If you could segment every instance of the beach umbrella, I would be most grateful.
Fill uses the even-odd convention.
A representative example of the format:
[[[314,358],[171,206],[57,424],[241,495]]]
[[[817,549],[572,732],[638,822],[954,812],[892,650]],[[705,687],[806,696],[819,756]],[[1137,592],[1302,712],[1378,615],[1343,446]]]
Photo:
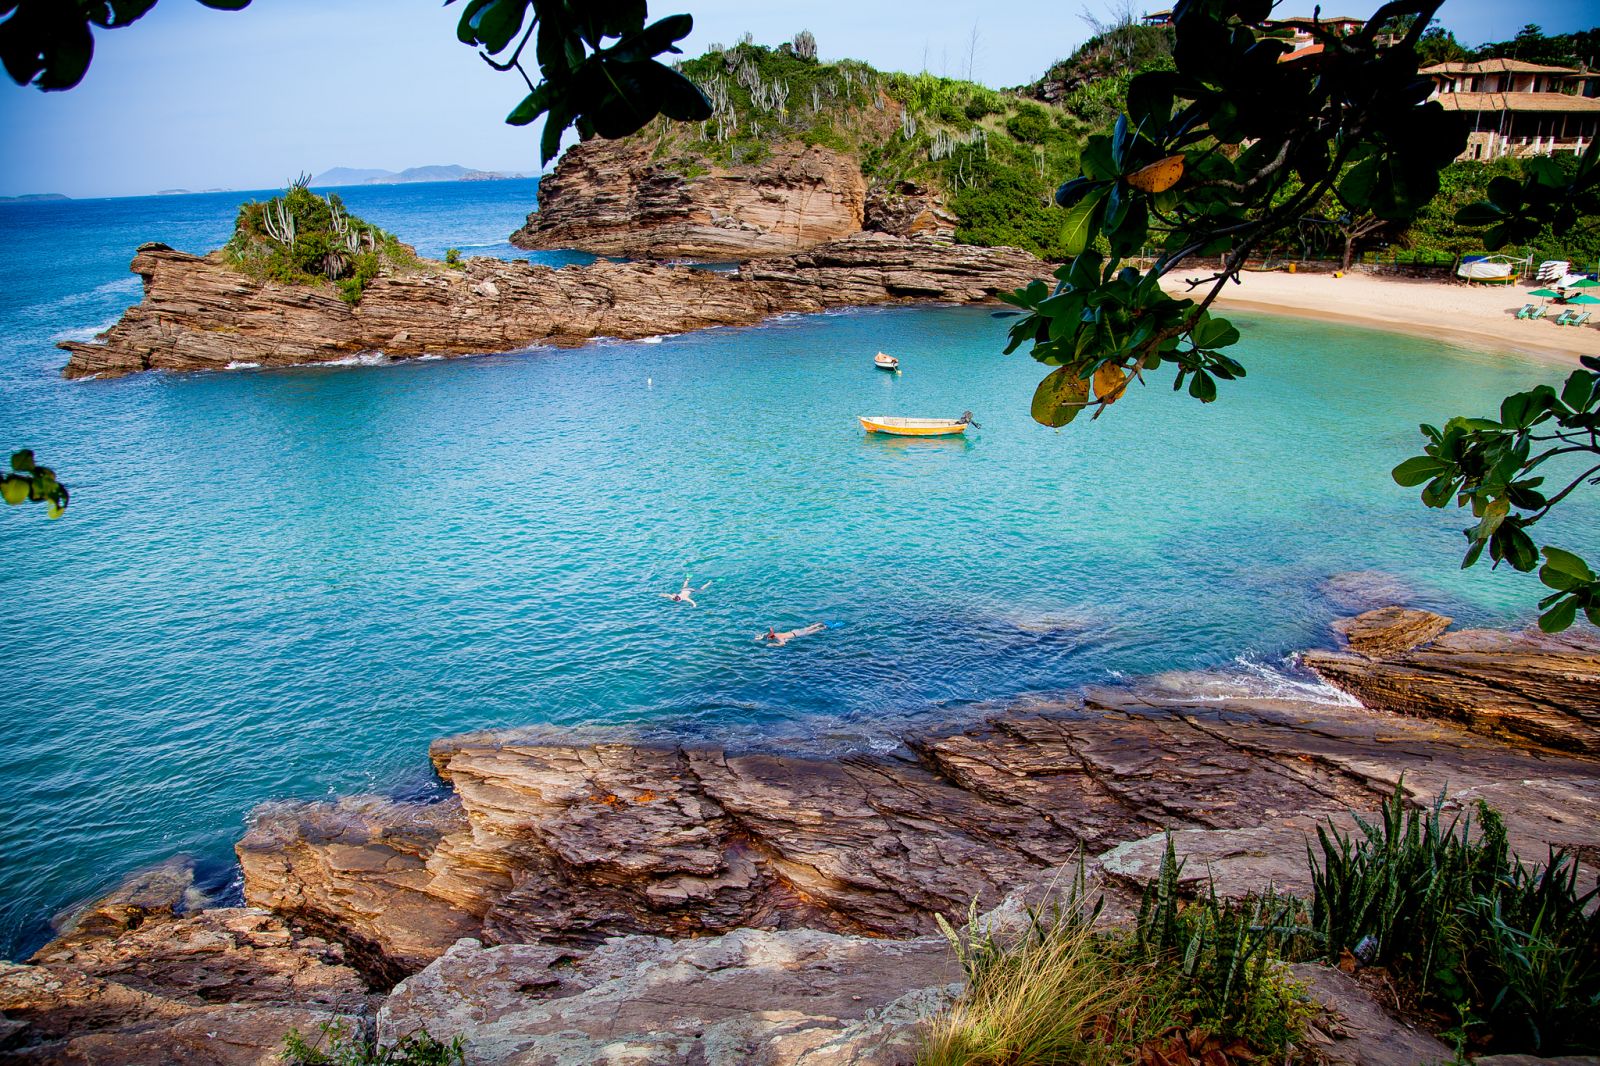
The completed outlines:
[[[1530,290],[1527,295],[1544,298],[1557,298],[1562,294],[1549,289]]]
[[[1593,280],[1588,278],[1585,278],[1572,284],[1570,287],[1575,288],[1587,288],[1600,287],[1600,281]]]
[[[1600,304],[1600,298],[1586,294],[1576,294],[1578,295],[1569,296],[1566,301],[1569,304]]]

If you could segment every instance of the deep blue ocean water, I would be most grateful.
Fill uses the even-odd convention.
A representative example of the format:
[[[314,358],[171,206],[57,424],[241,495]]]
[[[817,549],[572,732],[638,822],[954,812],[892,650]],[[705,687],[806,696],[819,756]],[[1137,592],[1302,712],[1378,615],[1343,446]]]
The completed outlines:
[[[465,729],[542,723],[620,725],[743,739],[804,736],[870,745],[887,723],[1173,669],[1228,668],[1275,684],[1293,650],[1329,643],[1326,624],[1341,612],[1324,583],[1344,571],[1380,571],[1410,590],[1412,601],[1478,624],[1526,622],[1538,588],[1531,575],[1458,571],[1461,517],[1426,511],[1387,471],[1416,448],[1418,421],[1491,410],[1504,392],[1562,376],[1551,367],[1409,337],[1281,318],[1238,314],[1249,377],[1206,408],[1163,387],[1141,391],[1100,420],[1053,433],[1028,420],[1028,398],[1043,370],[1024,356],[1001,357],[1004,325],[979,308],[897,308],[785,317],[759,327],[459,360],[65,383],[55,339],[91,336],[139,296],[126,262],[145,239],[201,253],[226,239],[240,194],[0,206],[0,445],[34,447],[75,493],[67,518],[49,524],[38,507],[2,511],[0,746],[0,951],[15,955],[42,942],[51,913],[149,862],[187,851],[220,886],[251,807],[267,799],[428,788],[427,741]],[[422,253],[521,255],[503,242],[534,201],[532,181],[341,189],[351,209],[416,244]],[[970,442],[865,439],[856,414],[955,415],[970,408],[983,425]],[[1578,505],[1547,532],[1556,542],[1594,550],[1600,514]],[[756,632],[823,619],[839,627],[779,650],[757,645]],[[687,575],[712,583],[693,610],[661,599]],[[900,377],[871,369],[878,349],[903,357]]]

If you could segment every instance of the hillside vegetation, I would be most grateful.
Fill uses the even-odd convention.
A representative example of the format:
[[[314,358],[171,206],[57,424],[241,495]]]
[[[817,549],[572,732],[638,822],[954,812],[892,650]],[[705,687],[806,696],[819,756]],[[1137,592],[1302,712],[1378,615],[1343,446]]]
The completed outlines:
[[[809,33],[774,49],[746,40],[680,63],[678,68],[703,88],[715,107],[710,121],[685,126],[660,120],[637,135],[653,141],[652,158],[691,178],[717,167],[760,164],[779,142],[822,146],[856,157],[870,185],[892,189],[910,181],[939,195],[957,220],[956,238],[966,244],[1019,246],[1047,258],[1063,258],[1059,215],[1051,201],[1055,187],[1077,173],[1079,153],[1086,137],[1114,119],[1114,111],[1083,95],[1061,105],[1040,99],[1030,90],[998,91],[970,81],[927,74],[884,73],[860,61],[819,62]]]

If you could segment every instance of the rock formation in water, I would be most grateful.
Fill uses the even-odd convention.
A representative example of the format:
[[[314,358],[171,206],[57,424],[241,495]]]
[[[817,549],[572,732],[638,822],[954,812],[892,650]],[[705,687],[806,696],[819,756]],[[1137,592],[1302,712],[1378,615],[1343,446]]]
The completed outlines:
[[[212,257],[199,258],[154,243],[140,247],[131,267],[144,281],[143,299],[94,343],[65,342],[67,377],[110,376],[145,370],[213,370],[244,366],[278,367],[334,361],[376,351],[395,358],[506,352],[537,345],[573,345],[595,337],[635,338],[722,325],[752,324],[776,313],[915,300],[977,302],[1022,285],[1043,271],[1043,263],[1018,249],[959,247],[928,238],[903,239],[872,234],[861,234],[796,255],[771,259],[732,274],[648,262],[610,263],[560,268],[476,258],[458,270],[436,264],[416,273],[384,275],[368,283],[358,305],[344,302],[332,286],[290,285],[252,279]]]
[[[1600,755],[1600,643],[1578,628],[1559,635],[1479,629],[1447,632],[1451,619],[1423,611],[1384,608],[1349,619],[1337,626],[1349,642],[1351,653],[1313,651],[1303,656],[1306,665],[1374,709],[1453,720],[1479,733],[1529,741],[1563,751]]]
[[[1158,867],[1168,830],[1192,880],[1208,877],[1226,895],[1256,890],[1266,881],[1306,893],[1305,838],[1318,822],[1370,810],[1400,783],[1418,801],[1447,790],[1452,808],[1482,798],[1503,813],[1515,850],[1537,858],[1552,844],[1592,859],[1600,847],[1600,761],[1591,754],[1534,749],[1468,728],[1526,700],[1581,725],[1600,686],[1595,644],[1508,636],[1491,650],[1481,633],[1452,645],[1437,616],[1389,609],[1344,625],[1356,654],[1308,656],[1322,669],[1354,659],[1412,680],[1380,688],[1398,714],[1329,700],[1272,697],[1211,675],[1164,675],[1136,689],[1094,689],[1073,703],[1012,709],[975,724],[911,731],[895,753],[837,755],[630,742],[622,729],[576,737],[549,729],[469,734],[436,742],[431,757],[451,792],[439,803],[373,797],[266,805],[238,847],[248,907],[185,912],[182,865],[143,876],[91,908],[29,964],[0,967],[0,1049],[19,1062],[159,1062],[156,1047],[182,1047],[186,1063],[268,1063],[286,1028],[352,1016],[390,1040],[420,1026],[439,1037],[464,1036],[470,1063],[578,1062],[904,1064],[917,1020],[945,1000],[959,975],[931,924],[934,913],[964,913],[973,898],[1003,921],[1080,852],[1119,916]],[[1450,1052],[1389,1020],[1358,986],[1329,970],[1303,969],[1319,999],[1343,1018],[1328,1061],[1396,1065]],[[1416,655],[1471,655],[1475,677],[1502,681],[1452,690],[1473,711],[1457,721],[1399,701],[1430,699]]]

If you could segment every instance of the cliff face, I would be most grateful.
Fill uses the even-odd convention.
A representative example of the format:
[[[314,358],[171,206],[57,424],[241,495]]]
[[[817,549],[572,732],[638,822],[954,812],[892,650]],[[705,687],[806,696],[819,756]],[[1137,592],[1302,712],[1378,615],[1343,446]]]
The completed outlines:
[[[722,325],[751,324],[775,313],[909,300],[980,301],[1022,285],[1045,270],[1041,262],[1018,250],[952,246],[927,238],[908,240],[864,234],[799,255],[772,259],[733,275],[646,262],[555,268],[476,258],[460,270],[441,267],[371,281],[359,305],[345,304],[333,288],[258,282],[211,257],[199,258],[159,245],[144,245],[131,266],[144,280],[144,299],[95,343],[63,342],[70,354],[65,376],[116,375],[144,370],[216,370],[247,366],[276,367],[327,362],[375,351],[395,358],[504,352],[540,344],[576,344],[593,337],[635,338]]]
[[[868,188],[855,158],[825,148],[791,144],[780,145],[759,165],[712,169],[691,177],[664,163],[652,161],[649,141],[633,138],[621,141],[590,141],[571,148],[540,186],[540,208],[510,240],[523,248],[573,248],[606,255],[740,259],[760,255],[779,255],[845,237],[863,229]]]

